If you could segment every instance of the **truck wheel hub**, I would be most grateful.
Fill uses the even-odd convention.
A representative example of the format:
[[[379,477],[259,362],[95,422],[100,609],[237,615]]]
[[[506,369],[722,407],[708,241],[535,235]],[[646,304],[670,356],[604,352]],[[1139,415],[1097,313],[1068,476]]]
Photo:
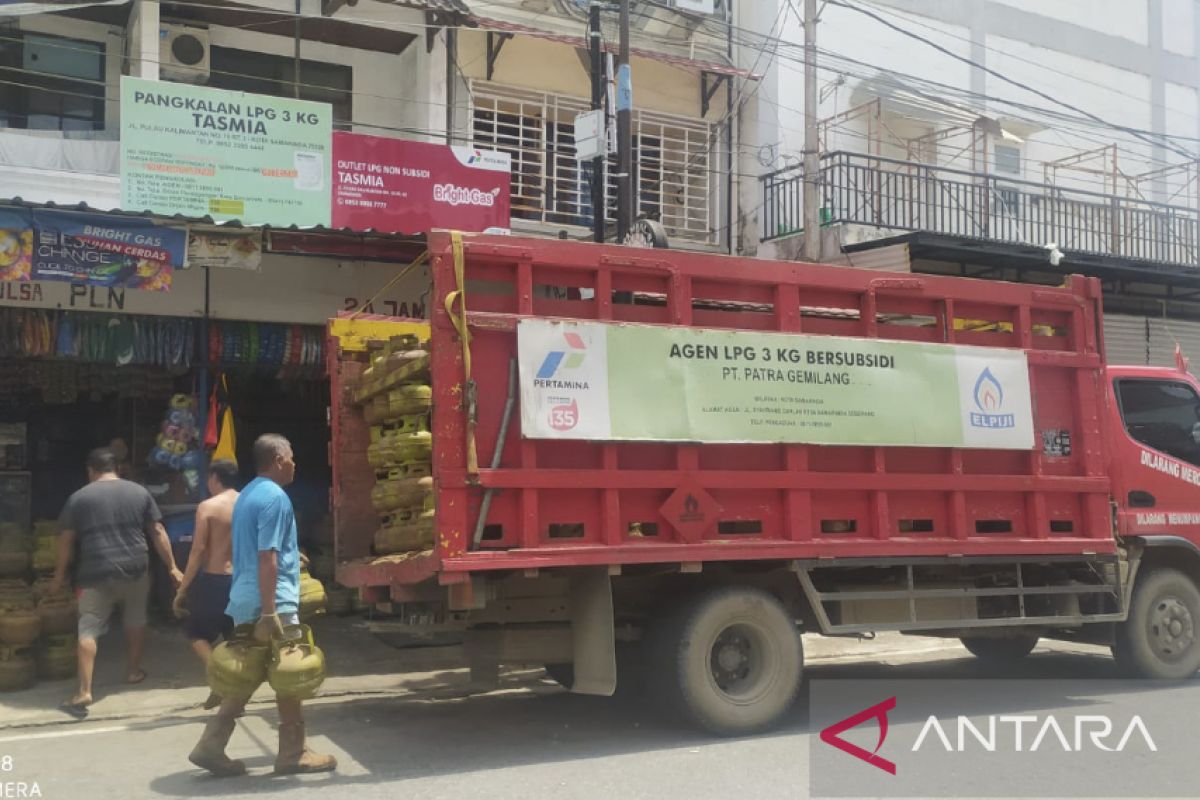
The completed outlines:
[[[740,626],[730,626],[719,635],[711,648],[710,667],[713,679],[720,690],[732,696],[751,690],[757,684],[762,670],[761,657],[751,632],[740,629]]]
[[[1156,605],[1150,621],[1150,631],[1156,650],[1160,657],[1171,659],[1182,657],[1194,644],[1194,627],[1191,613],[1185,604],[1174,598],[1164,598]]]

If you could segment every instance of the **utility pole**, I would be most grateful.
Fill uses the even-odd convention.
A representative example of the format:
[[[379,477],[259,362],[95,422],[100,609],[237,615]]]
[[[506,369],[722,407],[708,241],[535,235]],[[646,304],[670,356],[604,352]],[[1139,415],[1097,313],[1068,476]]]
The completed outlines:
[[[591,106],[594,111],[603,109],[605,91],[604,86],[605,72],[603,62],[601,23],[601,0],[591,0],[589,8],[589,41],[590,67],[592,87]],[[607,207],[605,200],[605,164],[608,148],[607,120],[600,128],[602,142],[599,155],[591,161],[591,200],[593,220],[593,240],[598,243],[604,242]]]
[[[302,64],[301,55],[302,25],[302,0],[296,0],[295,5],[294,30],[293,29],[294,42],[293,65],[293,93],[296,100],[301,98],[301,68]]]
[[[820,237],[820,186],[819,173],[820,167],[817,110],[818,106],[816,30],[817,20],[816,0],[804,0],[804,111],[805,117],[804,140],[803,177],[804,196],[803,200],[804,222],[803,256],[806,261],[818,261],[821,256]]]
[[[632,226],[633,216],[632,116],[633,92],[630,59],[630,0],[620,0],[620,34],[617,81],[618,177],[618,219],[617,242],[623,244]]]

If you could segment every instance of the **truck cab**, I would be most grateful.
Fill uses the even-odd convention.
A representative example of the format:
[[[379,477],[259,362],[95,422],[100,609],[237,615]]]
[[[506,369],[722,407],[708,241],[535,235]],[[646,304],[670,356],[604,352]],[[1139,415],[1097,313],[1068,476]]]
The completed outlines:
[[[1110,440],[1114,500],[1117,510],[1117,533],[1124,537],[1172,537],[1184,541],[1194,549],[1200,542],[1200,384],[1186,371],[1147,367],[1112,366],[1106,370],[1113,400],[1108,416],[1112,429]]]

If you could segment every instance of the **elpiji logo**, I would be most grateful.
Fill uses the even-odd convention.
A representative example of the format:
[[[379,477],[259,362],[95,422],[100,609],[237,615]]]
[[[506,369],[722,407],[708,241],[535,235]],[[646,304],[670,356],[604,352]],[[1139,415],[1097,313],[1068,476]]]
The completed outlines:
[[[572,332],[563,332],[566,349],[549,351],[536,374],[535,382],[545,382],[551,388],[586,388],[586,383],[582,386],[559,386],[560,381],[552,381],[560,370],[575,370],[582,366],[586,358],[587,346],[579,334]]]
[[[985,368],[980,374],[975,384],[973,393],[975,406],[979,410],[970,412],[969,417],[972,427],[993,429],[1015,428],[1015,415],[1002,413],[1004,402],[1004,393],[1002,385],[989,369]]]

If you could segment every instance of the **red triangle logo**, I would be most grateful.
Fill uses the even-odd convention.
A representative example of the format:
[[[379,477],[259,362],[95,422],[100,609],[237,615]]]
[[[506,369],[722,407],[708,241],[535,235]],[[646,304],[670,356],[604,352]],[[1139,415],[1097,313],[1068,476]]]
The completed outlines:
[[[820,732],[820,740],[890,774],[895,775],[897,771],[897,765],[877,754],[888,734],[888,712],[896,707],[896,698],[892,697],[863,710],[841,721],[827,727]],[[879,738],[873,753],[841,738],[840,734],[872,719],[878,720]]]

